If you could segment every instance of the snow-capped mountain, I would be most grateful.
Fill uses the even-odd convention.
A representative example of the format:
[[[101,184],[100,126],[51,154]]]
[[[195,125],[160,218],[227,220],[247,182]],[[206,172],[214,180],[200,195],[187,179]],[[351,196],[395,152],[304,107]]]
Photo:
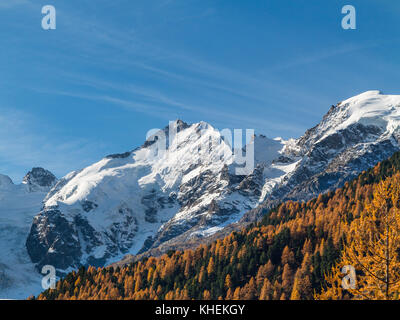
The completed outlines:
[[[274,188],[266,198],[264,203],[244,216],[243,220],[252,220],[256,219],[272,206],[282,201],[291,199],[296,200],[307,200],[321,193],[341,187],[347,181],[357,176],[360,172],[373,166],[378,162],[388,158],[395,152],[399,150],[400,132],[400,95],[385,95],[377,91],[368,91],[359,95],[346,100],[331,108],[318,125],[306,131],[304,135],[292,144],[288,144],[283,152],[287,161],[293,163],[299,159],[295,169],[278,184]]]
[[[320,193],[340,186],[363,170],[372,166],[399,150],[400,96],[388,96],[376,91],[369,91],[333,106],[318,125],[307,131],[300,139],[269,139],[264,136],[254,136],[247,147],[254,147],[254,169],[246,175],[236,175],[237,165],[231,151],[232,142],[222,139],[220,132],[205,122],[189,125],[179,120],[147,139],[144,145],[130,152],[109,156],[87,168],[69,174],[58,182],[46,197],[44,207],[35,218],[26,245],[32,261],[38,265],[51,264],[60,269],[74,268],[81,264],[103,265],[117,260],[127,253],[136,254],[158,246],[166,242],[181,241],[213,234],[233,222],[256,220],[265,210],[280,201],[288,199],[306,200]]]
[[[255,153],[256,168],[253,173],[247,176],[236,175],[230,142],[223,140],[220,132],[205,122],[189,125],[179,120],[172,122],[169,126],[149,137],[143,146],[130,152],[108,156],[97,163],[80,171],[73,172],[60,180],[46,198],[43,210],[35,218],[26,245],[33,262],[39,265],[50,264],[62,269],[81,264],[103,265],[121,258],[127,253],[138,253],[189,230],[193,233],[206,234],[218,230],[226,225],[239,219],[243,213],[253,208],[259,203],[264,179],[262,168],[271,164],[272,159],[278,156],[284,145],[282,141],[271,140],[263,136],[253,137],[252,143],[259,152]],[[160,144],[159,136],[165,137],[166,142]],[[160,146],[166,147],[165,152]]]
[[[50,172],[40,168],[34,168],[25,177],[22,184],[15,185],[11,179],[7,176],[0,174],[0,298],[27,298],[27,292],[40,292],[41,288],[41,279],[29,257],[25,244],[26,238],[29,232],[33,217],[41,209],[43,199],[57,180]]]

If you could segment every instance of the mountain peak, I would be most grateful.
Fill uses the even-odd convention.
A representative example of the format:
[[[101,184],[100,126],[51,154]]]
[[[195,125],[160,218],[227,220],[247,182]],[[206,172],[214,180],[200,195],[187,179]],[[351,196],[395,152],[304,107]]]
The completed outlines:
[[[368,126],[373,125],[382,128],[384,131],[394,127],[398,127],[400,124],[400,95],[384,95],[381,91],[375,90],[368,91],[348,99],[338,105],[338,115],[340,115],[343,121],[342,125],[336,129],[341,129],[350,125],[357,123]]]
[[[361,93],[351,98],[351,99],[365,97],[375,96],[379,95],[383,95],[383,92],[379,90],[368,90],[366,91]]]
[[[375,90],[370,90],[343,101],[332,107],[330,109],[318,125],[308,130],[304,136],[300,138],[300,141],[308,141],[309,148],[316,143],[325,139],[329,136],[333,136],[345,130],[357,127],[364,127],[376,136],[386,137],[399,130],[400,126],[400,95],[384,95],[381,91]]]
[[[379,90],[370,90],[361,93],[357,95],[351,97],[343,101],[338,104],[338,107],[342,106],[355,105],[362,108],[363,104],[362,103],[367,101],[372,102],[372,104],[377,101],[387,99],[385,98],[391,97],[395,97],[397,96],[385,95]]]
[[[57,178],[49,171],[39,167],[36,167],[29,171],[23,179],[23,184],[27,185],[28,189],[32,192],[37,191],[47,191],[54,185],[57,180]]]
[[[188,124],[184,121],[180,119],[175,119],[177,120],[173,121],[173,123],[179,125],[183,125],[187,126]]]
[[[190,127],[190,125],[182,120],[181,119],[177,119],[173,121],[170,121],[168,125],[165,128],[165,130],[168,130],[170,128],[176,128],[178,132],[179,131],[180,131],[189,127]]]

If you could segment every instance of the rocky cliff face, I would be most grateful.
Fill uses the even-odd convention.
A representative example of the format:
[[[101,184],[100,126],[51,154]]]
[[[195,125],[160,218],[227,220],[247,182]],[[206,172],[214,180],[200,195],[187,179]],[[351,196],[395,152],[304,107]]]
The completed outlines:
[[[154,249],[167,242],[185,242],[197,237],[203,237],[216,233],[232,223],[240,221],[244,222],[256,220],[270,207],[286,199],[306,200],[320,193],[340,186],[363,170],[388,157],[399,149],[400,97],[383,95],[376,91],[370,91],[333,106],[318,125],[306,132],[301,138],[284,141],[280,139],[271,140],[263,136],[253,136],[251,143],[254,147],[254,170],[245,175],[235,175],[236,164],[231,155],[231,143],[222,139],[220,132],[204,122],[190,125],[177,121],[147,139],[143,146],[127,153],[109,156],[97,163],[80,171],[71,173],[59,181],[46,198],[44,208],[35,218],[27,242],[28,253],[37,265],[51,264],[61,269],[87,264],[102,265],[118,260],[127,253],[135,254]],[[209,141],[220,141],[216,145]]]

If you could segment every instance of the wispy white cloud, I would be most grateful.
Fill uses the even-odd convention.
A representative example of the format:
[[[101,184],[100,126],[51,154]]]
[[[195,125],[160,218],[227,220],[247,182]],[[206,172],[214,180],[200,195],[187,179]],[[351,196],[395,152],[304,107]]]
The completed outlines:
[[[0,3],[0,9],[5,8],[9,8],[17,6],[30,4],[30,1],[26,0],[1,0]]]
[[[45,128],[46,124],[38,117],[12,109],[0,108],[0,172],[11,176],[15,182],[21,181],[21,172],[26,172],[35,166],[40,166],[52,171],[58,175],[63,175],[71,170],[75,170],[88,165],[93,158],[91,154],[94,150],[93,144],[83,139],[72,139],[56,137],[52,138],[50,134],[40,133],[40,127]],[[99,143],[96,148],[103,147]],[[52,130],[55,128],[48,128]]]
[[[233,127],[241,128],[246,125],[249,128],[257,128],[259,133],[264,133],[263,129],[274,130],[281,130],[286,132],[295,134],[303,129],[302,127],[282,122],[277,122],[267,118],[262,118],[243,113],[239,114],[212,107],[194,103],[190,101],[183,102],[167,96],[155,90],[130,84],[121,84],[119,85],[114,82],[108,82],[100,80],[85,78],[81,78],[82,83],[92,86],[102,91],[102,89],[111,88],[116,91],[108,94],[100,94],[71,91],[47,90],[36,88],[35,90],[39,92],[51,95],[58,95],[106,103],[122,108],[147,114],[157,118],[164,119],[166,122],[175,119],[174,116],[182,111],[190,111],[205,117],[211,117],[217,120],[212,124],[225,126],[228,124]],[[131,99],[122,98],[118,92],[133,94]]]
[[[370,43],[364,44],[343,44],[342,46],[329,48],[321,49],[317,52],[309,52],[305,55],[293,58],[289,61],[283,61],[267,71],[275,70],[280,71],[291,68],[312,64],[335,57],[364,50],[375,47],[379,45],[376,41]]]
[[[66,11],[62,13],[67,23],[69,32],[79,38],[74,41],[79,48],[80,55],[76,57],[60,52],[56,59],[83,59],[87,65],[95,66],[107,71],[128,72],[135,75],[136,71],[182,88],[190,86],[198,91],[203,90],[205,97],[208,91],[211,96],[212,91],[225,95],[229,104],[236,97],[248,102],[248,107],[256,104],[270,107],[285,100],[292,101],[298,101],[302,99],[308,99],[312,95],[315,101],[328,101],[326,97],[322,96],[296,88],[287,83],[280,83],[272,76],[251,74],[251,70],[245,72],[210,62],[203,58],[194,56],[193,53],[182,52],[176,48],[172,49],[158,44],[154,40],[150,40],[140,33],[140,29],[128,29],[123,32],[114,26],[98,20],[98,18],[84,16]],[[177,1],[157,2],[163,7],[175,6]],[[153,85],[147,84],[149,90],[157,92],[161,98],[161,91]],[[307,107],[297,110],[303,114],[314,115]],[[77,80],[82,77],[82,72],[75,72]],[[194,104],[189,101],[182,101],[182,104],[187,105]],[[164,14],[172,19],[177,18],[172,14]],[[294,62],[294,64],[307,63],[307,61]],[[56,74],[63,73],[63,70],[57,70]],[[279,100],[273,97],[280,93]],[[214,108],[219,106],[215,105],[208,108]],[[271,91],[275,95],[269,95]]]

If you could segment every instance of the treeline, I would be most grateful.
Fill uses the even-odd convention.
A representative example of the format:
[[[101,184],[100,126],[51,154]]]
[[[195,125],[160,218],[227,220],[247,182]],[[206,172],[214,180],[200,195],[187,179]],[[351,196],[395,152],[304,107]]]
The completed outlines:
[[[400,169],[400,153],[396,153],[389,159],[380,163],[334,192],[329,192],[305,203],[289,201],[266,213],[262,221],[251,225],[240,232],[233,232],[228,236],[209,245],[201,245],[196,250],[171,251],[158,258],[150,257],[121,268],[81,268],[57,282],[56,289],[48,289],[35,299],[260,299],[264,300],[277,299],[312,299],[326,290],[327,284],[325,278],[339,260],[346,241],[346,235],[354,219],[358,219],[365,208],[371,202],[374,190],[381,180],[391,176]]]

